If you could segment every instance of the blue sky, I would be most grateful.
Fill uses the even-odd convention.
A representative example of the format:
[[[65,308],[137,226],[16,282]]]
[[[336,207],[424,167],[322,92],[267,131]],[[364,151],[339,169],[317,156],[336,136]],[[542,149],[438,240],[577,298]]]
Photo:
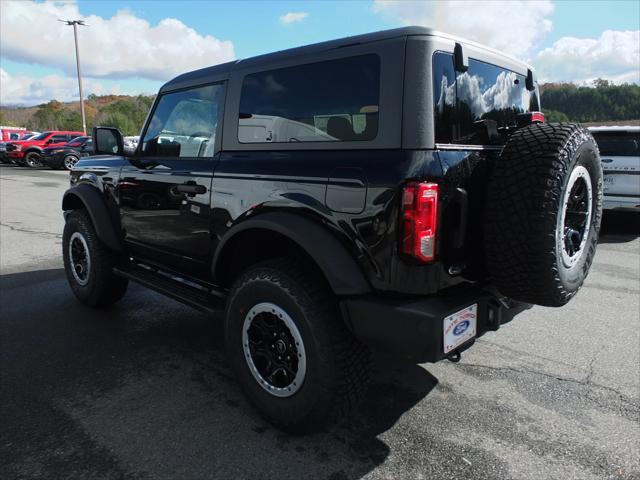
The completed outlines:
[[[81,51],[88,91],[98,93],[153,93],[161,84],[179,72],[235,58],[242,58],[310,43],[410,24],[422,24],[494,46],[533,63],[544,80],[586,82],[599,76],[616,81],[640,81],[638,50],[640,23],[640,1],[552,1],[498,3],[442,1],[422,2],[375,0],[341,1],[180,1],[89,1],[44,3],[3,1],[0,30],[1,103],[39,103],[53,97],[67,100],[74,97],[75,68],[71,28],[55,21],[56,17],[70,15],[86,18],[90,26],[80,29]],[[176,19],[159,31],[153,29],[167,19]],[[279,17],[293,13],[292,21],[286,24]],[[27,32],[22,24],[35,25],[37,32]]]

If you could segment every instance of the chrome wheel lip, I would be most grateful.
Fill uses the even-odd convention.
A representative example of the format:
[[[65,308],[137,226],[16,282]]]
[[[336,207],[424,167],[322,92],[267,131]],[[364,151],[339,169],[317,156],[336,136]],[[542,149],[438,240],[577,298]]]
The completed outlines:
[[[64,157],[63,162],[64,165],[67,170],[71,170],[79,160],[78,158],[73,155],[68,155]],[[68,160],[71,159],[73,160]]]
[[[251,373],[260,386],[267,392],[274,396],[283,398],[292,396],[302,387],[306,374],[306,353],[301,335],[296,325],[284,309],[270,302],[263,302],[255,305],[249,310],[244,319],[242,330],[242,335],[243,355]],[[272,384],[265,378],[259,372],[252,355],[249,344],[249,330],[255,317],[263,313],[275,315],[286,326],[295,342],[298,355],[298,366],[295,377],[291,383],[285,387],[278,387]]]
[[[91,266],[91,258],[89,254],[89,250],[85,237],[79,232],[74,232],[70,238],[68,248],[70,268],[73,276],[75,280],[79,285],[84,286],[88,285]],[[74,244],[81,246],[84,253],[84,259],[76,258],[76,252],[74,252]]]
[[[557,232],[557,240],[562,256],[563,265],[567,268],[571,268],[575,266],[582,257],[586,243],[588,239],[591,226],[591,221],[593,213],[593,191],[591,177],[588,170],[583,165],[578,165],[572,171],[562,199],[560,221]],[[586,221],[580,241],[580,245],[573,254],[567,251],[566,242],[566,223],[568,207],[573,189],[578,181],[585,183],[587,196],[586,213]]]

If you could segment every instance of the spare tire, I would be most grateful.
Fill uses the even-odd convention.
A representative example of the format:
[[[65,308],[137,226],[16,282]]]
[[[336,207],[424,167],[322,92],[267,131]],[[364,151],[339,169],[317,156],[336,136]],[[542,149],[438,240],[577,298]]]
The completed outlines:
[[[494,167],[489,181],[485,217],[485,246],[487,267],[493,281],[501,293],[516,300],[546,306],[560,306],[566,304],[578,291],[588,274],[596,249],[602,212],[602,169],[597,145],[588,130],[576,124],[534,124],[518,130],[511,135]]]

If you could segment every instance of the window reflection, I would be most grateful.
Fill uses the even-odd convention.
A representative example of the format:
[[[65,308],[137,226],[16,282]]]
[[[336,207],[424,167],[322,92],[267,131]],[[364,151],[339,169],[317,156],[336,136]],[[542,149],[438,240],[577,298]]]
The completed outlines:
[[[516,118],[518,114],[538,109],[537,92],[528,91],[525,86],[525,77],[514,72],[470,58],[468,72],[454,72],[453,55],[439,52],[434,55],[433,69],[434,75],[434,95],[436,128],[435,133],[436,143],[486,144],[501,143],[505,133],[516,125]]]

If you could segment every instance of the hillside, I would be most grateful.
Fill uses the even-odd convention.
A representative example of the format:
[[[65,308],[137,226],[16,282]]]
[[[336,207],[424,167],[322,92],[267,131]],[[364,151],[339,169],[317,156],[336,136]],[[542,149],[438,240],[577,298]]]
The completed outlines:
[[[138,135],[140,130],[155,97],[141,95],[137,96],[115,95],[97,96],[91,94],[85,102],[85,112],[88,132],[94,125],[113,126],[118,128],[126,135]],[[31,130],[37,131],[54,130],[82,130],[82,125],[79,102],[73,102],[63,103],[53,100],[48,103],[32,107],[0,107],[0,124],[7,125],[24,126]]]
[[[579,86],[569,83],[554,83],[541,85],[541,102],[548,121],[573,121],[589,124],[631,124],[638,125],[640,120],[640,86],[634,84],[614,85],[604,80],[596,80],[592,86]],[[118,128],[126,135],[138,135],[154,97],[142,95],[136,96],[114,95],[100,96],[90,95],[85,104],[88,132],[94,125],[113,126]],[[82,128],[79,102],[62,103],[54,100],[46,104],[27,108],[15,107],[0,107],[0,124],[22,126],[37,131],[56,129],[78,130]]]

